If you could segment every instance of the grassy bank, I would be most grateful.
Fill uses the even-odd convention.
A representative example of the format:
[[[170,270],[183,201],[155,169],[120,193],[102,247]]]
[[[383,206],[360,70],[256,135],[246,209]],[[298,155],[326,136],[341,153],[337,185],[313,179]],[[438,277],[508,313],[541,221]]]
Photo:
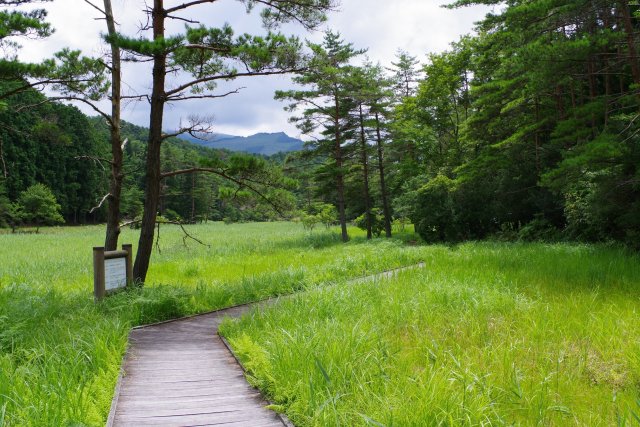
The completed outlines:
[[[94,305],[92,295],[92,247],[102,245],[104,227],[58,228],[43,229],[40,234],[1,234],[0,242],[0,426],[61,425],[103,425],[107,416],[128,332],[131,326],[192,314],[312,287],[316,284],[338,280],[417,262],[422,255],[420,248],[406,246],[399,240],[366,242],[358,230],[350,230],[355,238],[344,246],[334,231],[317,230],[312,233],[303,231],[301,225],[284,223],[225,225],[217,223],[189,227],[189,232],[211,246],[202,246],[190,241],[185,248],[180,228],[162,227],[160,239],[161,253],[154,252],[147,287],[118,295]],[[125,230],[120,242],[137,243],[137,231]]]
[[[346,426],[505,425],[592,426],[637,425],[640,421],[640,257],[616,249],[577,245],[468,243],[454,248],[421,247],[426,269],[405,272],[395,279],[360,285],[344,284],[313,290],[223,325],[223,331],[252,374],[252,379],[298,426]]]

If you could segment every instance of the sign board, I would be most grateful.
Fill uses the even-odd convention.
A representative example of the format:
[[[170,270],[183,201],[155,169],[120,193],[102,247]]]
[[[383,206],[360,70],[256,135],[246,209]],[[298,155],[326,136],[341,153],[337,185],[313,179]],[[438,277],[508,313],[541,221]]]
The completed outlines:
[[[127,282],[126,265],[126,257],[118,257],[120,258],[105,259],[105,291],[108,292],[126,286]]]
[[[122,250],[110,251],[105,251],[103,247],[93,247],[94,275],[94,296],[96,301],[101,299],[109,293],[122,289],[129,285],[132,281],[132,245],[128,244],[122,246]]]

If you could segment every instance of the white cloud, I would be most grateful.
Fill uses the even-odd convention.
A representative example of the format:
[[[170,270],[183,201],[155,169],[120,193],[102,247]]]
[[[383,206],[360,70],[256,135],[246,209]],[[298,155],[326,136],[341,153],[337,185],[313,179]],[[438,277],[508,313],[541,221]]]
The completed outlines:
[[[424,61],[427,53],[443,51],[452,42],[472,30],[474,21],[481,20],[488,8],[476,7],[459,10],[450,10],[440,7],[442,0],[342,0],[341,11],[330,15],[327,27],[340,32],[345,39],[359,48],[368,48],[368,57],[389,66],[399,47]],[[260,131],[283,131],[297,136],[298,132],[288,121],[288,114],[283,111],[284,104],[273,100],[274,90],[287,88],[290,84],[288,77],[277,77],[240,80],[219,86],[222,91],[242,86],[246,87],[241,93],[213,101],[191,101],[174,104],[166,110],[165,129],[176,128],[181,119],[194,113],[214,115],[216,132],[246,135]],[[104,21],[97,20],[99,13],[82,0],[57,0],[46,6],[49,11],[49,20],[56,29],[56,33],[46,40],[24,41],[21,56],[26,60],[39,60],[66,46],[94,55],[105,51],[99,35],[104,32]],[[247,16],[242,5],[236,1],[228,0],[195,8],[188,16],[209,25],[219,26],[227,22],[232,23],[237,33],[261,31],[259,18],[255,14]],[[143,13],[144,2],[135,0],[114,0],[115,17],[124,33],[136,35],[147,19]],[[125,90],[128,94],[149,92],[151,78],[148,65],[128,65],[124,72]],[[128,104],[123,113],[124,119],[143,126],[148,124],[148,105],[144,102]],[[320,41],[323,35],[319,32],[309,34],[292,25],[286,25],[285,30],[316,41]],[[172,21],[167,28],[168,32],[179,32],[185,25],[180,21]]]

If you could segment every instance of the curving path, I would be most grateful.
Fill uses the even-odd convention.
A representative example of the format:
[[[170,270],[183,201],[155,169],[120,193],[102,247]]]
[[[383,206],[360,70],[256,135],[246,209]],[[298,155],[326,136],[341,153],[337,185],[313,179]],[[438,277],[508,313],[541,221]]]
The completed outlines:
[[[217,333],[219,324],[225,316],[238,317],[257,305],[278,301],[276,299],[226,309],[206,314],[133,329],[129,337],[129,344],[112,404],[107,426],[213,426],[254,427],[293,426],[285,417],[265,408],[268,404],[256,389],[249,385],[244,377],[242,368]],[[360,283],[378,278],[388,278],[403,270],[425,266],[420,264],[354,280],[350,283]]]

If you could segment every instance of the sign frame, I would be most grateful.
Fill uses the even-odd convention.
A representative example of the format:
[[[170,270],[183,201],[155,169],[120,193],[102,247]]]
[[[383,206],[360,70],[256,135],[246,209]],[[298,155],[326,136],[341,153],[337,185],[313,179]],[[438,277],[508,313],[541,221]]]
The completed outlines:
[[[95,301],[99,301],[108,295],[130,286],[133,281],[132,258],[132,244],[122,244],[122,250],[106,251],[104,247],[93,247],[93,254],[94,278],[94,297]],[[125,263],[126,276],[125,285],[106,290],[106,275],[105,260],[124,259]]]

